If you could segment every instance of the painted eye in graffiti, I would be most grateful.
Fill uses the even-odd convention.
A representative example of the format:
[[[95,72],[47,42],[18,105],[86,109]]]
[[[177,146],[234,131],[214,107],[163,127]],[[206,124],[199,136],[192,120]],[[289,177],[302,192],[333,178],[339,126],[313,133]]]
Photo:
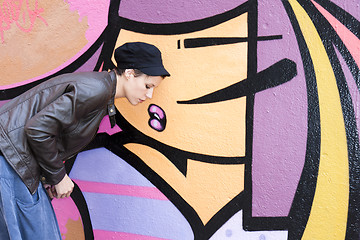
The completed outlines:
[[[211,46],[222,45],[232,44],[244,42],[248,42],[250,38],[244,37],[208,37],[206,38],[192,38],[184,39],[184,47],[187,48],[195,48]],[[271,40],[282,39],[282,35],[274,35],[270,36],[261,36],[257,37],[256,41],[267,41]],[[180,48],[180,40],[178,40],[178,48]]]
[[[236,83],[232,85],[195,99],[183,101],[177,101],[178,104],[199,104],[212,103],[230,100],[253,94],[264,90],[270,88],[277,86],[289,81],[297,75],[296,63],[288,59],[282,59],[282,60],[274,64],[268,68],[258,73],[253,76]]]
[[[153,104],[150,104],[148,109],[148,113],[150,117],[149,121],[148,122],[150,127],[155,130],[159,132],[161,132],[165,129],[166,125],[166,116],[164,110],[158,106]]]

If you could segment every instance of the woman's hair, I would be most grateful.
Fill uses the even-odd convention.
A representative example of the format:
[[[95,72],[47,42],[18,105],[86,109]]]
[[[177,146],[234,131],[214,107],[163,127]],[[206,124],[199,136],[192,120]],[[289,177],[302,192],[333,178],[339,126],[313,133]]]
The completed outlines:
[[[121,76],[125,71],[127,69],[120,69],[116,67],[115,66],[114,70],[116,73],[117,74]],[[133,69],[134,71],[134,76],[136,77],[146,74],[137,69]]]
[[[121,76],[125,71],[127,69],[120,69],[116,67],[115,66],[114,70],[116,74]],[[138,77],[142,75],[146,75],[146,74],[137,69],[133,69],[134,71],[134,76],[137,77]],[[160,77],[164,78],[167,77],[163,75]]]

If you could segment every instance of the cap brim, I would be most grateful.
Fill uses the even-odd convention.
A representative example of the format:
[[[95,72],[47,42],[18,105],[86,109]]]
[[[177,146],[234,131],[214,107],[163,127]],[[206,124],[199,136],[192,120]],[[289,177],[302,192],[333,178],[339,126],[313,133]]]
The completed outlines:
[[[143,68],[139,68],[139,70],[146,74],[150,76],[167,76],[169,77],[170,75],[167,70],[163,67],[161,66],[157,66],[159,67],[151,67]]]

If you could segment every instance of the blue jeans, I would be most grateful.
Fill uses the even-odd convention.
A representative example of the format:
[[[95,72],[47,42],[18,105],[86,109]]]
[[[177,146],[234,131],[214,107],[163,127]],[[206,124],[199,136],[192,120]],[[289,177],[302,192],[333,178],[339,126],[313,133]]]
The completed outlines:
[[[0,239],[3,240],[31,240],[35,239],[44,240],[61,240],[61,236],[55,214],[49,198],[41,183],[40,183],[36,192],[32,195],[20,178],[0,153]]]

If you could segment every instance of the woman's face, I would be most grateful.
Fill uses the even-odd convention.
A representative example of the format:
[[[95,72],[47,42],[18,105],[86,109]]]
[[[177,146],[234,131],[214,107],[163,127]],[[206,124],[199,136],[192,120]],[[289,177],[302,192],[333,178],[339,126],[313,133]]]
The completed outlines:
[[[164,77],[160,76],[151,76],[144,74],[137,76],[136,77],[133,70],[127,70],[124,72],[126,80],[124,86],[125,96],[130,103],[135,106],[136,105],[143,102],[147,99],[151,99],[153,95],[154,91],[155,88],[159,86]]]

